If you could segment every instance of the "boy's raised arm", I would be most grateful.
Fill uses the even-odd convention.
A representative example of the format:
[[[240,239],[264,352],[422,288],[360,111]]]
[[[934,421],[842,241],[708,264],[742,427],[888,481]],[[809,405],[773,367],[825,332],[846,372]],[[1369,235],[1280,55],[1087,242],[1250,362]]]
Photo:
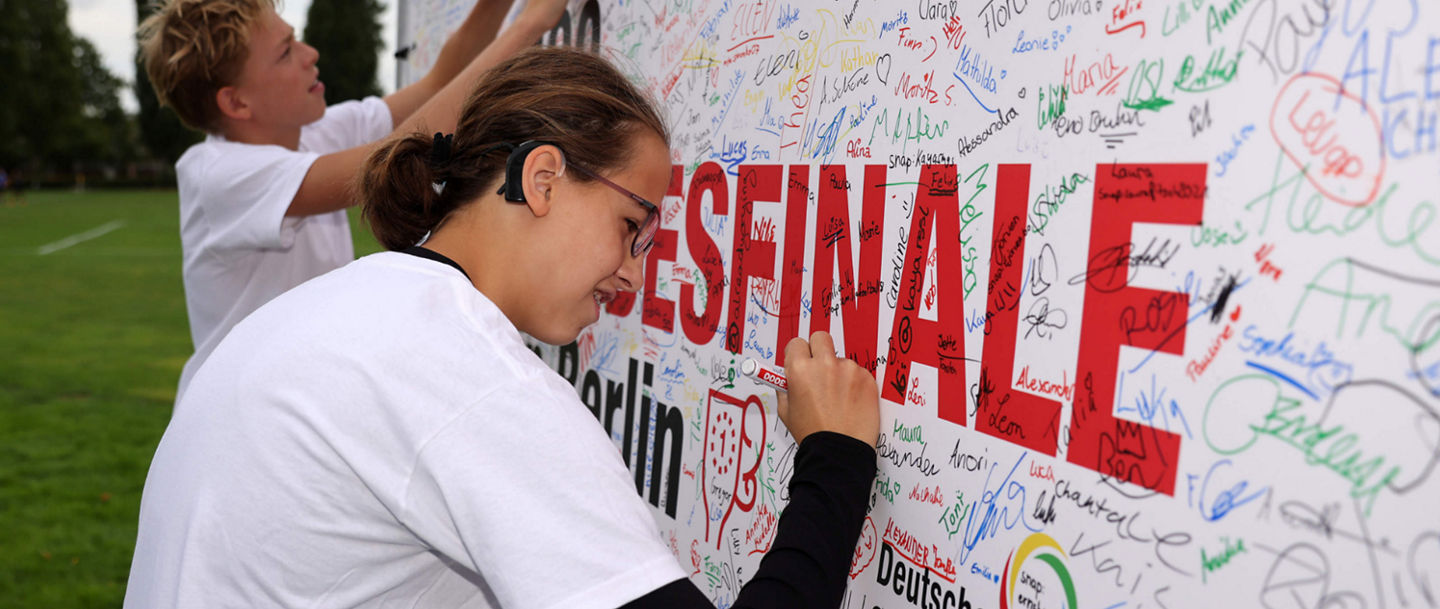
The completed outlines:
[[[504,18],[515,0],[478,0],[463,23],[446,41],[429,72],[415,82],[384,97],[395,125],[401,124],[423,104],[452,80],[480,53],[494,40]]]
[[[454,130],[462,103],[481,74],[498,63],[531,45],[558,22],[565,9],[565,0],[531,0],[511,25],[497,36],[493,34],[512,0],[482,0],[459,30],[448,41],[436,65],[426,77],[442,83],[438,90],[421,98],[422,91],[409,92],[410,86],[386,98],[386,102],[397,122],[393,133],[407,133],[419,130],[448,132]],[[286,212],[286,216],[306,216],[343,209],[354,204],[354,197],[349,188],[365,160],[379,142],[320,156],[311,166]],[[442,72],[454,69],[451,64],[461,64],[472,41],[458,42],[457,39],[476,34],[495,37],[456,74],[441,82]],[[398,105],[414,104],[419,106],[401,120],[397,111],[396,95],[404,97]],[[486,17],[491,10],[500,13],[490,25],[476,19]]]

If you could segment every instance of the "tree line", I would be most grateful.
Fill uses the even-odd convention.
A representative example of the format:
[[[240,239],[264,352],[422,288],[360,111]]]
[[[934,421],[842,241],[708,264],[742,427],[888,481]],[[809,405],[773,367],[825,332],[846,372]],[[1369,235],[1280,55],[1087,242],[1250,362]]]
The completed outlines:
[[[136,55],[135,82],[126,82],[109,71],[93,43],[71,31],[67,21],[68,5],[65,0],[0,0],[0,69],[6,70],[4,92],[0,97],[0,165],[13,179],[36,184],[52,183],[68,185],[77,181],[163,184],[173,182],[173,162],[204,135],[185,128],[168,108],[161,108]],[[378,0],[312,0],[302,38],[321,52],[320,66],[329,104],[380,93],[376,72],[379,52],[383,47],[379,20],[385,6]],[[119,101],[124,88],[132,86],[139,112],[128,113]],[[155,10],[155,0],[135,0],[137,24]]]

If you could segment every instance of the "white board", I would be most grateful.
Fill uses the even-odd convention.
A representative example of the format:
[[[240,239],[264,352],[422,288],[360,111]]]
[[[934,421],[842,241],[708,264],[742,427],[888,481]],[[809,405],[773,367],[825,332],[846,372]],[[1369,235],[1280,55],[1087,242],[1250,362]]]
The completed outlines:
[[[545,43],[595,45],[660,100],[672,126],[676,179],[664,201],[663,237],[647,261],[644,295],[617,304],[573,346],[540,349],[613,436],[678,559],[698,586],[724,608],[754,572],[785,502],[794,444],[775,415],[774,396],[732,371],[746,357],[776,364],[788,337],[829,327],[846,353],[872,369],[883,387],[881,463],[844,607],[1438,607],[1440,595],[1440,169],[1440,4],[1410,0],[1027,0],[876,2],[687,0],[585,1]],[[416,44],[402,73],[415,79],[470,3],[462,0],[403,2],[402,46]]]

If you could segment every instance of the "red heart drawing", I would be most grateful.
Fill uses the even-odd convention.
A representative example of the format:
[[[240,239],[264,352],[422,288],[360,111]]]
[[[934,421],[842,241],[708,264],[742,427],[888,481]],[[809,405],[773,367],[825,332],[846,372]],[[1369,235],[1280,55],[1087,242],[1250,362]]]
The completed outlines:
[[[758,485],[756,474],[762,460],[766,435],[765,412],[759,398],[753,395],[744,401],[712,389],[708,396],[704,440],[702,446],[702,462],[701,480],[706,517],[706,540],[710,538],[710,523],[718,521],[719,525],[715,538],[717,548],[731,512],[737,507],[744,512],[751,511],[757,497]]]

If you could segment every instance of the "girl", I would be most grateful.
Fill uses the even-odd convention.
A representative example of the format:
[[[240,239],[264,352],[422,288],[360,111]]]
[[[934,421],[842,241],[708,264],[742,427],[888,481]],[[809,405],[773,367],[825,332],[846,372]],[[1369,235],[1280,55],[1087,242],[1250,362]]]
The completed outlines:
[[[146,484],[126,606],[431,607],[582,608],[711,607],[664,544],[615,447],[570,386],[525,346],[521,332],[555,345],[571,342],[619,291],[636,291],[671,174],[666,129],[650,102],[608,63],[592,55],[560,49],[532,49],[494,68],[469,98],[454,136],[412,136],[390,142],[369,158],[361,189],[365,215],[388,252],[364,258],[274,299],[236,327],[199,371],[161,441]],[[737,600],[735,607],[836,607],[840,602],[875,468],[879,392],[872,376],[853,362],[836,358],[830,336],[820,333],[787,345],[791,393],[780,395],[779,414],[799,444],[788,506],[781,515],[772,549]]]

